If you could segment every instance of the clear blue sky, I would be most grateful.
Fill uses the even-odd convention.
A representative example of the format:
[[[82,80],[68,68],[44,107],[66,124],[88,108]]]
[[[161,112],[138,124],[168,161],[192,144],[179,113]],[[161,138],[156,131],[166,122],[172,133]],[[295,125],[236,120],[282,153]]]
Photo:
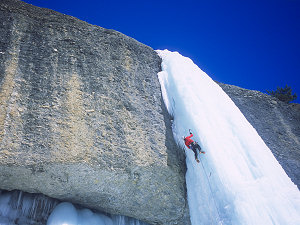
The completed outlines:
[[[49,8],[62,13],[73,16],[92,24],[121,32],[155,49],[168,49],[172,51],[177,51],[183,55],[189,57],[203,70],[215,80],[253,90],[258,90],[266,93],[266,89],[275,90],[277,86],[282,87],[286,84],[292,87],[293,92],[297,92],[298,98],[296,102],[300,103],[300,0],[204,0],[192,1],[188,0],[182,1],[156,0],[140,1],[86,0],[25,0],[25,2],[41,7]]]

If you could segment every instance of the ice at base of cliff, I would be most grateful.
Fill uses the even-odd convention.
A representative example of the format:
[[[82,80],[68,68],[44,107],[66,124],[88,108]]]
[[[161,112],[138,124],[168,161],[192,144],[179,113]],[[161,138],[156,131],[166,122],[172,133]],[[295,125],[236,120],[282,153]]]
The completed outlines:
[[[66,202],[58,204],[52,212],[47,221],[47,225],[148,225],[147,223],[141,222],[135,219],[123,216],[114,215],[112,216],[107,216],[103,214],[93,212],[89,209],[76,209],[73,204]]]
[[[63,202],[56,206],[56,207],[48,218],[47,225],[101,225],[113,225],[113,223],[111,219],[106,216],[103,215],[98,213],[93,213],[91,210],[87,209],[77,210],[72,204],[67,202]]]
[[[191,150],[186,149],[186,157],[187,170],[186,179],[190,214],[192,225],[205,224],[244,224],[264,224],[293,225],[300,224],[300,193],[297,187],[286,174],[269,149],[255,130],[232,101],[210,77],[202,71],[188,58],[181,56],[178,52],[162,51],[157,51],[162,59],[162,71],[158,75],[161,85],[163,97],[168,110],[174,119],[172,126],[175,139],[181,147],[185,147],[181,136],[189,136],[188,128],[192,129],[194,135],[193,139],[197,141],[206,153],[200,155],[201,162],[197,163]]]

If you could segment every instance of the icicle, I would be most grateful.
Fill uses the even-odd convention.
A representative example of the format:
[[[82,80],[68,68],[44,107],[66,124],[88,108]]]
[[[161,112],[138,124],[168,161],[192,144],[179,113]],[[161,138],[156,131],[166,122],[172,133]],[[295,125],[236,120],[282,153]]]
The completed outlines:
[[[149,225],[133,218],[117,215],[109,215],[93,212],[89,209],[78,209],[70,203],[65,203],[57,204],[60,203],[56,200],[40,194],[32,194],[16,191],[9,192],[0,190],[0,225],[23,224],[39,224],[58,225],[62,225],[61,221],[65,219],[69,221],[67,225],[73,224],[88,225],[92,224],[103,225]],[[66,215],[68,215],[66,219]]]
[[[58,203],[58,201],[45,196],[40,194],[34,194],[26,193],[19,191],[14,191],[10,192],[6,191],[0,191],[0,225],[17,224],[33,224],[40,223],[45,224],[48,217],[51,212]]]

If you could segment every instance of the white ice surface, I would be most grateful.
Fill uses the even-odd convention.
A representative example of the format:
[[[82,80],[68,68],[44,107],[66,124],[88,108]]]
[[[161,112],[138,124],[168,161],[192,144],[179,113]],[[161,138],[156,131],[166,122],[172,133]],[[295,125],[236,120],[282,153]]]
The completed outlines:
[[[98,213],[93,213],[91,210],[87,209],[76,209],[73,205],[73,204],[67,202],[63,202],[56,206],[55,208],[49,217],[47,223],[47,225],[113,225],[113,221],[108,217],[102,214]]]
[[[77,209],[74,205],[68,202],[62,202],[56,206],[48,218],[47,225],[149,225],[148,223],[142,222],[136,219],[124,216],[118,215],[113,215],[107,216],[101,213],[94,212],[89,209],[85,208],[81,209]],[[2,201],[5,201],[4,197]],[[0,224],[1,225],[1,220]]]
[[[194,153],[186,148],[186,157],[187,170],[186,179],[191,220],[193,225],[204,224],[229,224],[254,225],[262,224],[295,225],[300,224],[300,194],[297,187],[286,174],[269,149],[255,130],[232,101],[216,83],[206,74],[202,71],[188,58],[181,56],[178,52],[162,51],[156,51],[162,59],[162,71],[158,75],[161,86],[164,101],[170,114],[174,117],[173,124],[173,134],[179,145],[184,146],[181,136],[189,136],[188,129],[192,130],[194,135],[193,139],[197,141],[206,153],[200,155],[201,162],[197,163],[194,158]]]

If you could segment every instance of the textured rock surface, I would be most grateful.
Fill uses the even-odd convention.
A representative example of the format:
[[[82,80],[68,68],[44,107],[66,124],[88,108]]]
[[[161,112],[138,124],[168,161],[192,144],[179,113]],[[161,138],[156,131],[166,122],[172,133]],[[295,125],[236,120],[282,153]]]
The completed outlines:
[[[276,158],[293,182],[300,188],[300,173],[299,175],[300,167],[300,112],[297,104],[293,104],[289,105],[261,92],[244,89],[236,86],[218,83],[234,102],[247,119],[257,131],[267,145],[271,150]]]
[[[186,200],[184,155],[176,146],[172,136],[169,119],[161,99],[160,89],[156,74],[160,69],[160,59],[152,49],[118,32],[91,25],[77,19],[54,12],[50,10],[37,8],[15,0],[0,0],[0,189],[12,190],[17,189],[33,193],[42,193],[61,200],[69,201],[110,213],[126,215],[155,224],[189,224]],[[293,107],[261,93],[244,89],[230,85],[220,84],[259,133],[293,181],[299,186],[300,182],[299,172],[300,112],[297,104]]]
[[[185,183],[185,167],[184,156],[176,146],[172,136],[168,117],[162,102],[157,73],[160,69],[161,60],[152,49],[118,32],[91,25],[72,17],[57,13],[50,10],[37,8],[16,0],[0,0],[0,165],[0,189],[10,190],[17,189],[33,193],[42,193],[61,200],[69,201],[110,213],[130,216],[154,224],[188,224]]]

